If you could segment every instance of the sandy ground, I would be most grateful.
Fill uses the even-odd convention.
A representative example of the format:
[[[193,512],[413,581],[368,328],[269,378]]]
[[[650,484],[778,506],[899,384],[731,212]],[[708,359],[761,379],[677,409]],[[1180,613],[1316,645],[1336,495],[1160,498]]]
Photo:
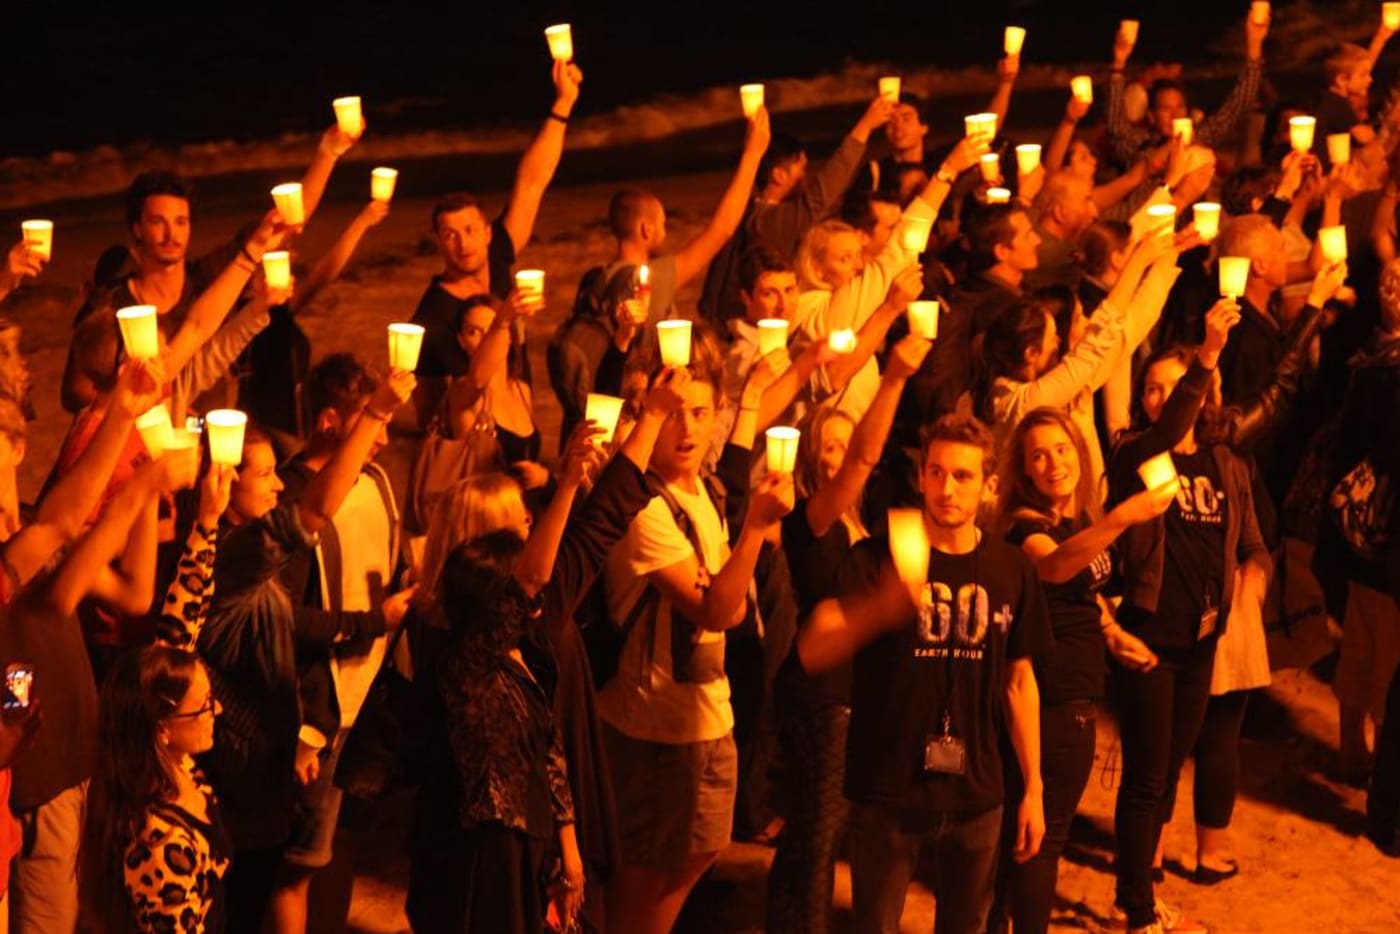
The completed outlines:
[[[1383,932],[1400,930],[1400,889],[1396,864],[1380,856],[1360,834],[1364,794],[1326,777],[1335,749],[1336,714],[1328,688],[1308,673],[1285,672],[1255,701],[1245,730],[1243,791],[1235,814],[1235,846],[1243,871],[1239,877],[1215,888],[1197,888],[1181,874],[1194,863],[1189,766],[1181,788],[1179,812],[1167,839],[1168,876],[1160,894],[1221,932],[1329,931]],[[348,349],[377,364],[384,363],[384,324],[407,318],[438,264],[427,236],[428,200],[406,199],[396,204],[389,220],[369,234],[346,275],[304,313],[302,322],[319,355]],[[110,199],[54,213],[61,218],[52,266],[41,281],[7,311],[25,327],[25,345],[35,376],[38,411],[21,480],[23,495],[34,495],[69,422],[57,404],[58,383],[80,285],[101,248],[122,239],[119,204]],[[547,198],[534,239],[520,264],[547,268],[549,309],[533,327],[531,347],[537,374],[537,398],[547,451],[553,451],[559,413],[544,375],[543,343],[572,303],[574,285],[585,268],[608,257],[609,242],[601,217],[613,184],[557,189]],[[1112,809],[1118,775],[1117,737],[1107,716],[1100,720],[1098,760],[1060,877],[1055,922],[1066,930],[1112,930]],[[405,803],[390,802],[356,876],[351,922],[357,932],[394,932],[407,929],[401,909],[406,869],[400,851]],[[682,927],[696,932],[761,930],[764,874],[771,851],[738,844],[725,852],[702,899],[695,899]],[[709,210],[723,185],[721,174],[663,178],[649,183],[673,210],[672,234],[681,242]],[[197,251],[226,238],[257,209],[242,205],[215,205],[196,218]],[[358,207],[347,202],[326,204],[299,246],[303,257],[313,261]],[[918,883],[910,889],[904,929],[930,931],[934,906],[927,889]],[[848,931],[849,881],[843,865],[838,880],[835,904]]]

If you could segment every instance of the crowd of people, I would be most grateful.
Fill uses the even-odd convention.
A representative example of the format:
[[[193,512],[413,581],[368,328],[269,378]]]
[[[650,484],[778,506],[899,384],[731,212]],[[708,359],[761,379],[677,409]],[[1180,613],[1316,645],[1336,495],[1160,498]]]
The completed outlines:
[[[1315,586],[1340,630],[1338,771],[1369,788],[1367,833],[1381,854],[1400,856],[1400,532],[1388,482],[1400,467],[1400,112],[1371,112],[1371,69],[1392,30],[1328,56],[1316,100],[1280,100],[1264,74],[1268,16],[1250,15],[1240,76],[1217,111],[1201,114],[1169,68],[1130,69],[1137,24],[1118,30],[1099,120],[1079,83],[1049,138],[1017,133],[1009,116],[1020,55],[1001,60],[989,131],[930,126],[925,99],[881,91],[822,166],[754,107],[734,175],[699,233],[673,245],[662,200],[641,188],[616,192],[606,210],[616,252],[579,281],[573,310],[548,338],[547,374],[533,374],[526,350],[543,295],[515,267],[560,160],[583,73],[566,57],[553,62],[554,101],[494,220],[471,194],[443,195],[428,218],[443,261],[412,316],[423,337],[416,364],[377,372],[353,354],[317,355],[295,318],[342,270],[388,205],[375,200],[290,284],[262,272],[267,253],[291,248],[365,126],[327,130],[302,180],[304,219],[270,211],[206,256],[191,257],[191,188],[174,173],[142,173],[125,198],[130,239],[99,257],[75,317],[60,399],[74,420],[36,504],[20,504],[16,478],[33,409],[17,323],[0,323],[0,659],[7,667],[0,745],[0,877],[16,931],[306,931],[310,885],[341,848],[354,848],[386,795],[413,795],[406,911],[415,931],[668,931],[717,855],[737,836],[773,845],[765,921],[770,932],[827,931],[838,848],[848,848],[855,930],[896,932],[921,850],[931,853],[937,932],[1046,931],[1070,826],[1093,769],[1099,712],[1112,710],[1123,756],[1114,820],[1117,913],[1134,934],[1207,930],[1155,895],[1183,762],[1194,756],[1195,884],[1212,885],[1240,874],[1229,835],[1248,699],[1271,680],[1268,631],[1290,628],[1288,588]],[[43,278],[47,246],[25,239],[9,251],[0,298]],[[126,346],[119,308],[154,305],[160,341],[154,356]],[[248,414],[237,464],[214,454],[212,409]],[[543,443],[538,394],[552,389],[564,414],[557,455]],[[392,432],[413,454],[406,489],[376,462]],[[147,418],[162,407],[189,443],[152,444]]]

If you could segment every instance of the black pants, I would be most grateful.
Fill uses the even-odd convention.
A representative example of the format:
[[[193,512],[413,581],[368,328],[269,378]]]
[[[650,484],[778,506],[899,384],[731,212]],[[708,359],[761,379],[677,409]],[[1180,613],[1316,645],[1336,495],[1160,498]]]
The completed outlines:
[[[1170,816],[1174,790],[1185,758],[1197,742],[1207,705],[1216,644],[1213,638],[1188,649],[1170,650],[1158,649],[1159,665],[1148,673],[1117,669],[1115,691],[1118,702],[1123,762],[1123,773],[1115,810],[1115,833],[1117,841],[1117,902],[1128,914],[1129,926],[1146,926],[1156,918],[1151,865],[1162,827]]]
[[[1368,832],[1382,846],[1395,846],[1396,835],[1400,833],[1400,670],[1397,670],[1388,689],[1384,722],[1376,740],[1373,772],[1367,804]]]
[[[989,931],[1005,932],[1009,920],[1016,934],[1046,931],[1057,881],[1059,861],[1065,847],[1076,810],[1093,768],[1096,740],[1096,712],[1092,701],[1080,701],[1044,707],[1041,712],[1041,764],[1046,833],[1038,854],[1025,863],[1017,864],[1012,857],[1016,830],[1016,810],[1010,803],[1019,801],[1024,792],[1024,782],[1014,755],[1003,758],[1006,763],[1006,804],[996,886]]]
[[[1197,828],[1222,829],[1229,827],[1238,790],[1240,763],[1239,745],[1241,731],[1250,691],[1236,691],[1209,698],[1199,737],[1195,748],[1194,801],[1194,817]],[[1174,788],[1168,792],[1174,798]]]

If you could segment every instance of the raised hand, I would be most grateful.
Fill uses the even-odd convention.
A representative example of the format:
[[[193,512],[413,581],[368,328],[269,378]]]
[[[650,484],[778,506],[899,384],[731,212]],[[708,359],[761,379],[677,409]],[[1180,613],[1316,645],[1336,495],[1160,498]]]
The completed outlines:
[[[591,420],[586,420],[577,426],[570,436],[560,459],[558,477],[560,485],[577,487],[582,484],[587,476],[602,463],[603,457],[601,442],[606,429]]]
[[[371,413],[381,415],[385,418],[410,399],[416,387],[416,378],[413,372],[403,370],[391,369],[387,377],[381,381],[372,396],[367,407]]]
[[[897,274],[892,280],[886,296],[886,306],[902,310],[912,301],[916,300],[923,291],[923,268],[916,263],[907,267]]]
[[[890,379],[906,380],[918,371],[932,346],[932,342],[911,334],[906,336],[894,345],[885,366],[884,375]]]
[[[37,277],[42,271],[47,261],[39,252],[31,248],[26,240],[21,240],[8,251],[6,271],[11,280],[17,285],[24,277]]]
[[[795,499],[795,489],[792,474],[769,474],[759,481],[752,489],[749,500],[747,521],[756,531],[764,531],[778,524],[793,507]]]
[[[554,60],[552,68],[552,78],[556,91],[556,110],[563,109],[563,116],[567,116],[579,97],[583,74],[580,68],[573,61]]]
[[[692,377],[689,371],[686,367],[665,367],[653,378],[643,403],[644,410],[648,413],[664,418],[684,406],[687,390]]]
[[[771,141],[771,131],[770,116],[766,106],[758,109],[749,121],[748,128],[746,133],[745,148],[749,152],[759,154],[766,152]]]
[[[236,477],[236,469],[230,466],[212,462],[201,484],[198,511],[198,523],[206,529],[215,529],[220,519],[227,509],[231,495],[231,486]]]
[[[1240,307],[1235,300],[1227,297],[1219,300],[1205,315],[1205,339],[1201,347],[1199,357],[1203,366],[1212,370],[1216,367],[1220,353],[1227,343],[1230,331],[1241,319]]]
[[[119,371],[117,384],[114,395],[114,403],[122,413],[134,419],[160,402],[167,379],[163,356],[146,359],[128,359]]]
[[[1339,261],[1325,266],[1316,273],[1306,302],[1314,308],[1321,308],[1341,290],[1346,280],[1348,273],[1348,267],[1346,261]]]

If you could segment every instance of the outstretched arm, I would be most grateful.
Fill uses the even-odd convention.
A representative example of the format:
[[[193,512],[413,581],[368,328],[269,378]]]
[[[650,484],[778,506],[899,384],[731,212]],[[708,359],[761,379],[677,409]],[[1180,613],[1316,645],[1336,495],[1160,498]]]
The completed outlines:
[[[292,301],[292,312],[296,313],[312,302],[322,289],[338,278],[353,255],[363,237],[370,228],[380,223],[389,214],[390,202],[371,200],[350,223],[296,291]]]
[[[771,132],[767,108],[760,108],[749,122],[744,148],[736,171],[707,225],[699,234],[676,253],[676,286],[679,288],[699,275],[738,228],[750,199],[760,160],[768,148]]]
[[[351,137],[340,130],[338,124],[332,126],[323,134],[315,154],[301,181],[305,218],[309,221],[320,203],[332,172],[339,159],[357,142],[364,131],[364,123],[362,118],[360,133]]]
[[[543,196],[551,181],[561,159],[568,121],[577,100],[583,76],[581,70],[571,62],[555,60],[553,64],[553,79],[557,94],[552,109],[536,137],[522,157],[503,222],[516,253],[524,249],[531,237]]]

